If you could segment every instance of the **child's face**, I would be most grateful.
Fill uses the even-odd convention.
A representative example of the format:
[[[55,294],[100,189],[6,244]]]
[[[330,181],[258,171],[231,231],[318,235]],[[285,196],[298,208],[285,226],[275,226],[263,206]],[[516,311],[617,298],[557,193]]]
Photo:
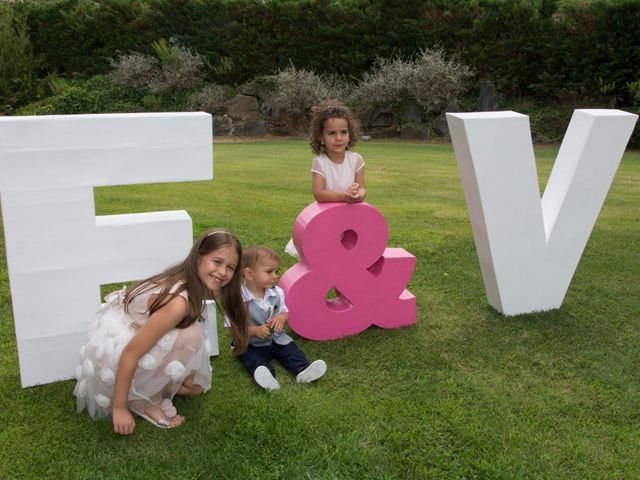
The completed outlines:
[[[246,283],[249,283],[258,288],[265,289],[271,288],[277,284],[279,275],[280,260],[268,258],[262,258],[252,270],[250,275],[245,275],[245,279]]]
[[[348,121],[343,118],[329,118],[324,122],[323,129],[320,140],[325,145],[325,150],[330,157],[331,154],[338,155],[343,154],[349,144],[350,139]]]
[[[217,292],[231,281],[238,265],[239,259],[237,252],[231,245],[227,245],[220,248],[200,257],[198,261],[198,268],[197,273],[200,280],[206,287],[213,292]]]

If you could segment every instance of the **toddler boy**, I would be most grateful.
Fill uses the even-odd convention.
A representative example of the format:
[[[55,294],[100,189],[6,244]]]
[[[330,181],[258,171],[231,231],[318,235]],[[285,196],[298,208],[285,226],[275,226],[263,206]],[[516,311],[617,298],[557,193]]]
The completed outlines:
[[[283,331],[283,327],[288,320],[289,314],[285,303],[283,290],[277,286],[280,263],[280,259],[276,252],[270,248],[262,246],[252,246],[244,250],[242,258],[242,271],[244,282],[242,293],[250,318],[249,332],[250,340],[247,351],[239,356],[240,361],[259,386],[267,390],[276,390],[281,387],[275,376],[275,371],[271,364],[272,359],[278,360],[283,366],[294,374],[298,383],[307,383],[315,381],[326,373],[326,364],[322,359],[310,363],[291,337]]]

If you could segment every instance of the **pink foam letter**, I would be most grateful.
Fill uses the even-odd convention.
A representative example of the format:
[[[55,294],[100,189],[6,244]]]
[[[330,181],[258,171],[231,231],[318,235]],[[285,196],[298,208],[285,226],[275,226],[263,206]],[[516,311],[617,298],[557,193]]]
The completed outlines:
[[[285,272],[279,284],[286,293],[286,302],[290,311],[289,324],[294,331],[303,337],[315,340],[328,340],[358,334],[372,325],[384,328],[396,328],[416,324],[416,298],[405,288],[411,276],[416,262],[415,257],[401,248],[385,248],[388,237],[388,225],[380,212],[369,204],[323,203],[314,202],[303,210],[296,220],[293,231],[294,244],[304,259]],[[339,294],[331,300],[326,297],[333,287]]]

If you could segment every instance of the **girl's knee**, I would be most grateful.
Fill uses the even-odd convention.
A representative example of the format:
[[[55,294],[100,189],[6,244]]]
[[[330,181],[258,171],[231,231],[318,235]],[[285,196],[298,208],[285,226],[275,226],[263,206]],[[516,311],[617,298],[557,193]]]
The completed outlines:
[[[205,393],[203,388],[199,385],[193,385],[191,388],[191,396],[200,396],[204,394]]]

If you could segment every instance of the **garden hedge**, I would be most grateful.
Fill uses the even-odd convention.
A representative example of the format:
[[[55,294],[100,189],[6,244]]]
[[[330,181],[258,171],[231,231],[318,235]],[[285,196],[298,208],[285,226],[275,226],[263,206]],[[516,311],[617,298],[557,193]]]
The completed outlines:
[[[640,3],[636,0],[581,1],[552,0],[235,0],[34,0],[13,3],[14,12],[26,20],[34,53],[39,61],[38,77],[50,74],[89,76],[109,71],[108,59],[129,51],[150,52],[153,40],[173,37],[205,57],[213,67],[225,59],[233,67],[229,69],[210,69],[208,80],[226,84],[239,84],[260,75],[269,74],[288,65],[358,78],[369,69],[377,57],[411,56],[422,48],[439,45],[474,69],[478,79],[490,79],[507,95],[523,95],[552,100],[587,98],[611,106],[631,105],[634,101],[630,85],[640,79]]]

